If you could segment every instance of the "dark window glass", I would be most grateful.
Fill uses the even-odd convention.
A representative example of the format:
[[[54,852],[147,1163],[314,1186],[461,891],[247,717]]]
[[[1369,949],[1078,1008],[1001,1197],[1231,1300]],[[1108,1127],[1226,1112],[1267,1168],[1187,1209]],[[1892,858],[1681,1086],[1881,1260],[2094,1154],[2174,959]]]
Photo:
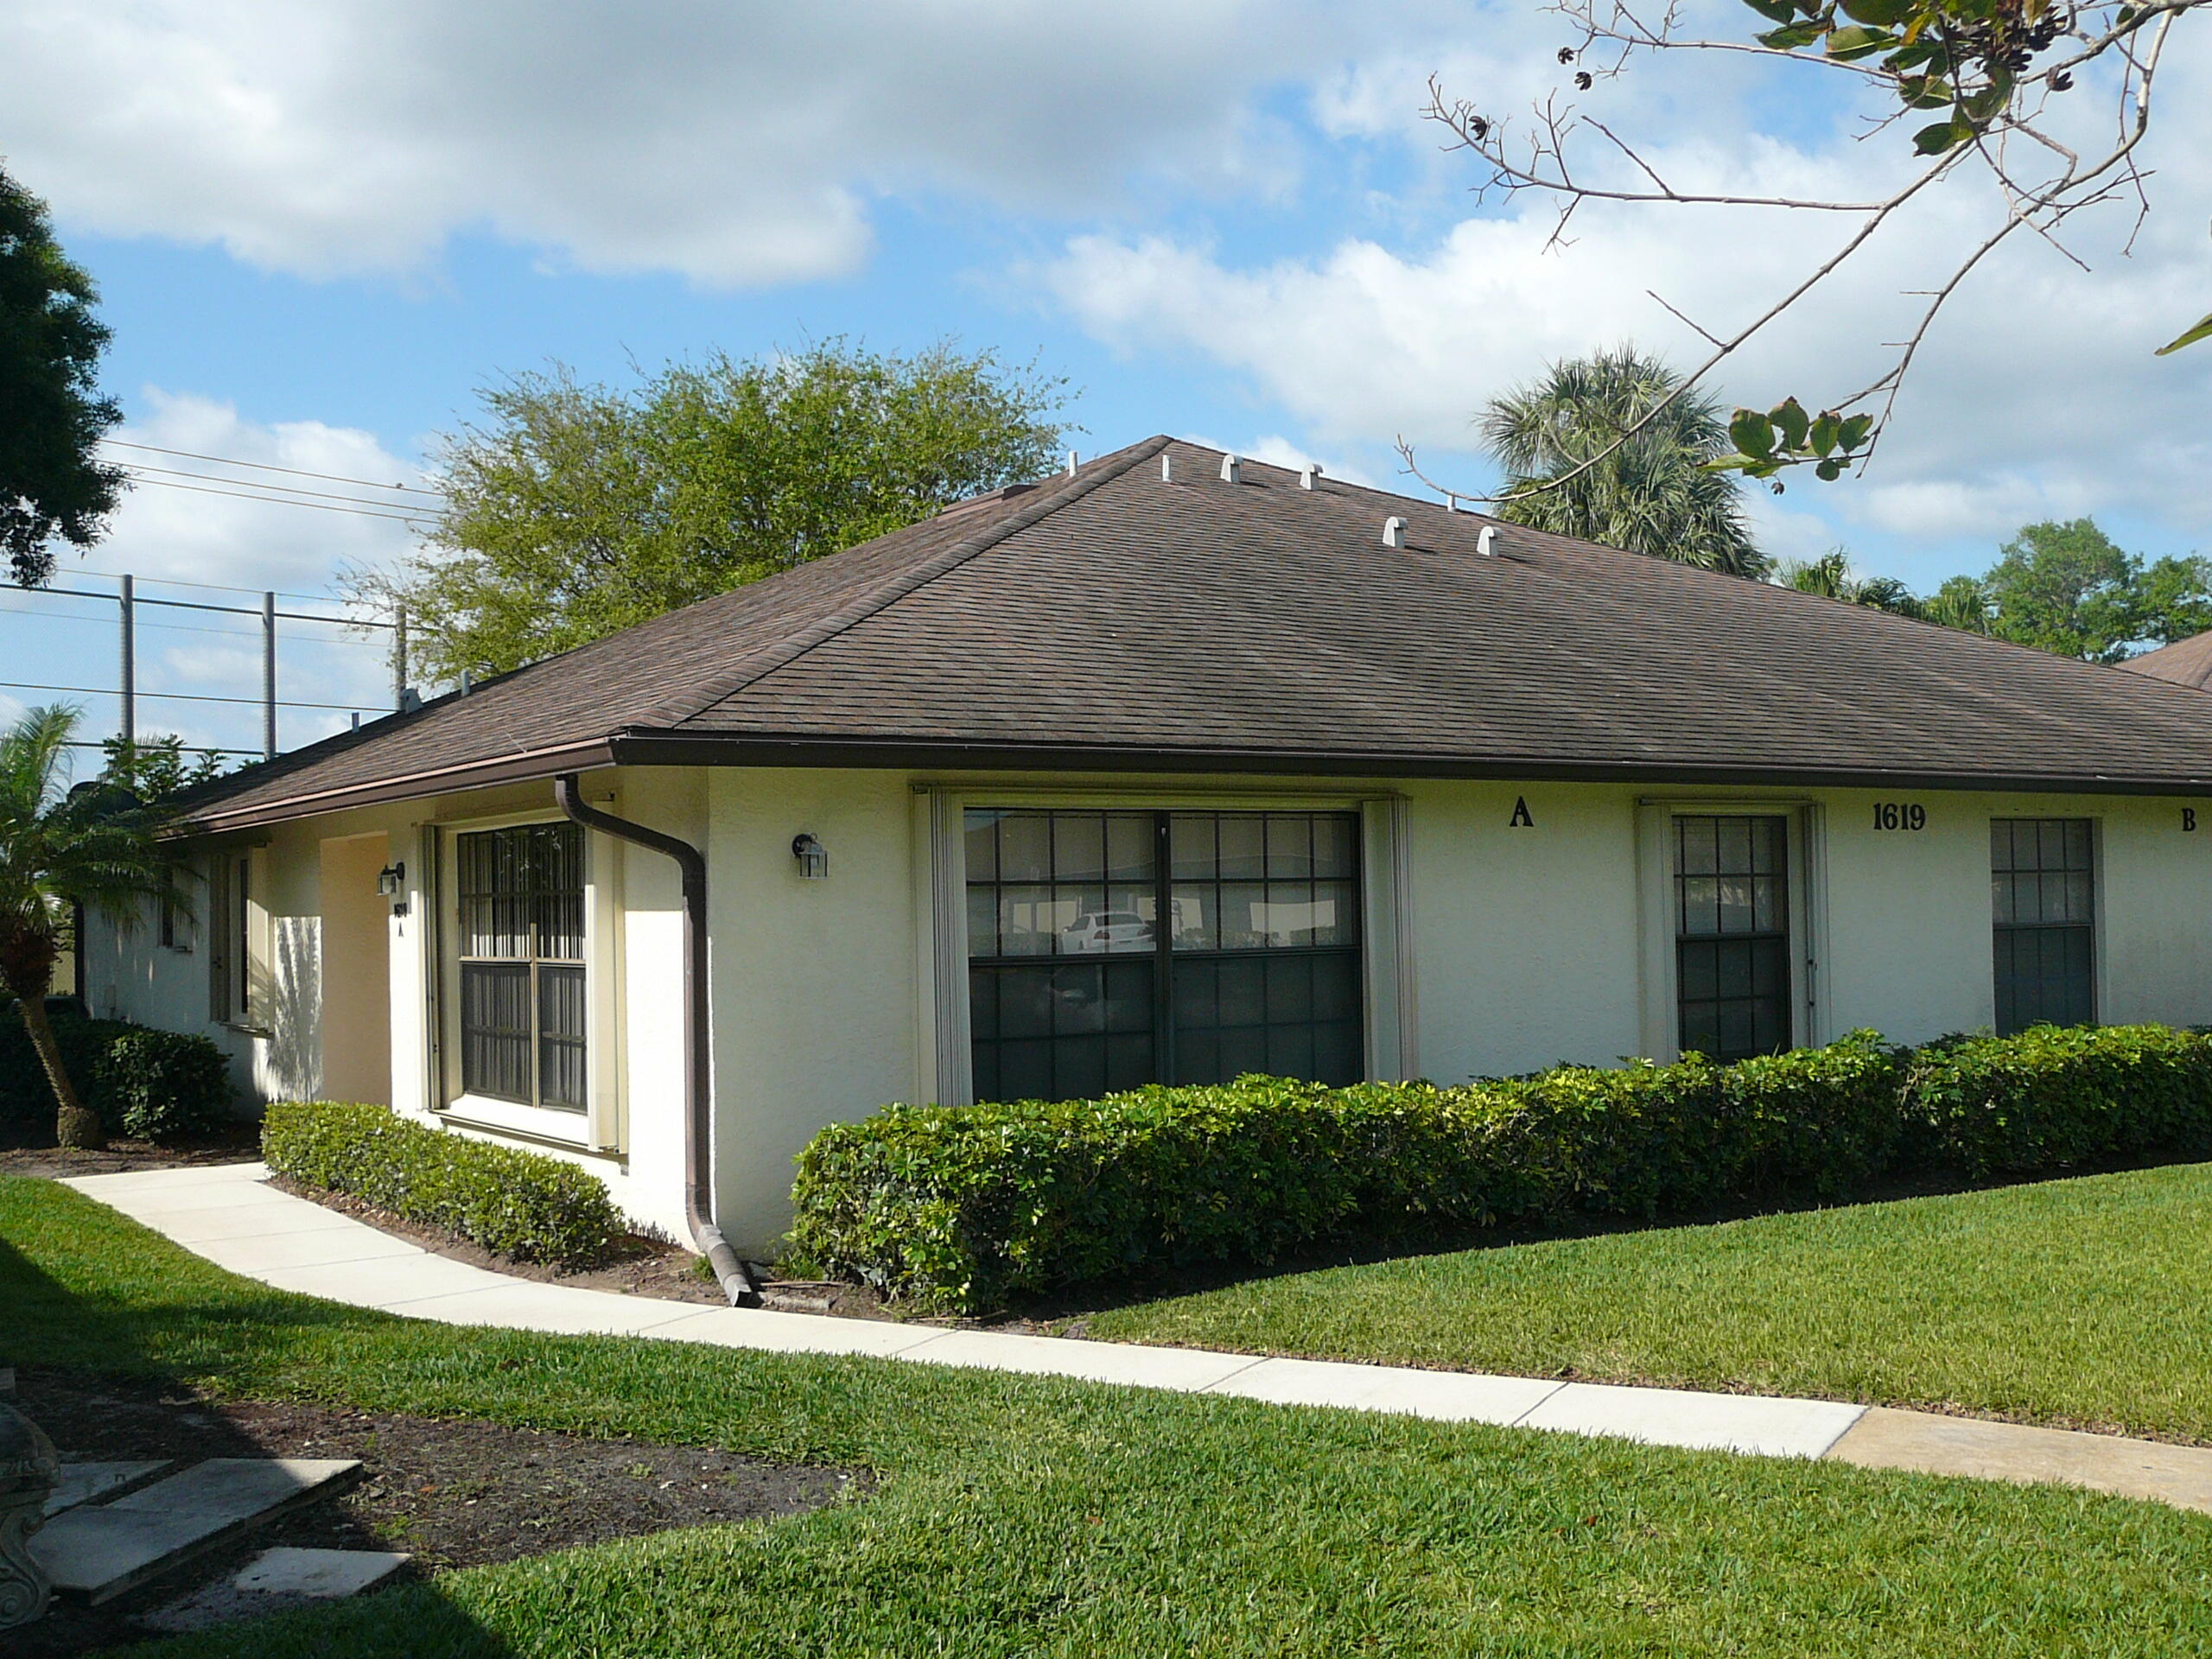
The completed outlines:
[[[974,810],[965,822],[974,1086],[976,1099],[1079,1098],[1154,1082],[1211,1082],[1255,1071],[1346,1084],[1363,1076],[1357,815],[1340,813],[1178,813]]]
[[[1726,1062],[1786,1049],[1791,1045],[1787,820],[1779,817],[1682,816],[1674,818],[1679,1046]]]
[[[582,1111],[586,1105],[583,837],[579,825],[563,822],[460,835],[455,842],[461,975],[461,1081],[464,1092],[563,1110]]]
[[[2081,1025],[2094,1022],[2094,863],[2090,819],[1997,819],[1992,821],[1992,881],[1996,1028],[2008,1035],[2034,1024]]]

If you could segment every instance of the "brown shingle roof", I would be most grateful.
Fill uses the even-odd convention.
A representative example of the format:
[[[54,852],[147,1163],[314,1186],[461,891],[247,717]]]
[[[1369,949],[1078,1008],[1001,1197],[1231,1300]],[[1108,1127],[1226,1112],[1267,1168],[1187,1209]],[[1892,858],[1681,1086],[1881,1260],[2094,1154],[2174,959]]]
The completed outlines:
[[[2212,632],[2205,632],[2160,647],[2125,662],[2120,665],[2131,671],[2198,689],[2212,688]]]
[[[193,803],[191,822],[211,828],[607,762],[751,761],[1239,768],[1376,773],[1895,783],[2188,792],[2212,791],[2212,702],[2158,682],[1783,589],[1505,525],[1490,558],[1477,551],[1484,518],[1325,479],[1307,492],[1294,473],[1246,462],[1237,485],[1219,479],[1219,453],[1155,437],[1027,491],[988,499],[653,621],[218,784]],[[1387,515],[1409,519],[1408,547],[1382,544]]]

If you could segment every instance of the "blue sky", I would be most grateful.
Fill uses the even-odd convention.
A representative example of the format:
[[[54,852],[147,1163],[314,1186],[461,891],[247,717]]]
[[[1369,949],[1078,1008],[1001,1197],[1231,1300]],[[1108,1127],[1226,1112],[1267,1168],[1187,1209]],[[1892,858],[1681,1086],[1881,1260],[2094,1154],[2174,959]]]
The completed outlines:
[[[829,5],[791,14],[680,0],[616,9],[339,0],[303,11],[251,0],[111,7],[57,0],[0,21],[0,156],[51,203],[70,249],[98,277],[117,340],[107,371],[135,441],[360,478],[411,481],[486,378],[558,359],[607,379],[708,348],[744,356],[836,334],[905,349],[947,335],[1069,378],[1086,453],[1162,430],[1392,481],[1398,433],[1454,480],[1489,481],[1466,425],[1483,399],[1560,354],[1630,338],[1687,359],[1693,340],[1646,289],[1719,325],[1746,313],[1833,243],[1834,225],[1642,208],[1586,215],[1566,250],[1543,251],[1548,209],[1528,198],[1478,207],[1470,168],[1416,113],[1427,73],[1505,113],[1558,83],[1558,22],[1533,4],[1325,6],[1141,0],[1081,15],[1032,3]],[[2085,233],[2083,272],[2046,248],[2019,247],[1983,275],[1940,332],[1898,416],[1896,450],[1865,480],[1757,502],[1763,538],[1783,555],[1847,543],[1862,566],[1924,584],[1986,563],[2006,531],[2031,518],[2088,512],[2144,552],[2212,548],[2205,406],[2212,360],[2152,362],[2146,346],[2212,305],[2203,232],[2212,188],[2212,73],[2191,41],[2169,63],[2156,214],[2128,255],[2120,218]],[[1685,177],[1856,192],[1903,161],[1854,142],[1849,103],[1688,57],[1599,87],[1605,117]],[[144,486],[75,579],[115,571],[316,594],[344,563],[385,563],[406,550],[406,525]],[[1900,298],[1993,210],[1987,188],[1965,184],[1715,385],[1727,400],[1833,395],[1904,316]],[[0,626],[22,681],[111,683],[113,606],[4,595]],[[246,620],[163,611],[145,620],[142,686],[251,696],[258,679]],[[287,744],[378,708],[385,677],[373,647],[300,626],[285,641],[286,695],[341,708],[287,713]],[[140,716],[204,741],[254,742],[251,709],[149,702]],[[1691,19],[1740,36],[1751,14],[1709,0]]]

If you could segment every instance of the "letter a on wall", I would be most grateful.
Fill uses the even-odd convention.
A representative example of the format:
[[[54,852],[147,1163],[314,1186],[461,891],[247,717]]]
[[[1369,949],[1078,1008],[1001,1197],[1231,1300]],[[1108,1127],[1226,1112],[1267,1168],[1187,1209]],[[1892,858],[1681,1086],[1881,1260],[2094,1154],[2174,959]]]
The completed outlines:
[[[1509,827],[1534,827],[1533,818],[1524,797],[1517,797]]]

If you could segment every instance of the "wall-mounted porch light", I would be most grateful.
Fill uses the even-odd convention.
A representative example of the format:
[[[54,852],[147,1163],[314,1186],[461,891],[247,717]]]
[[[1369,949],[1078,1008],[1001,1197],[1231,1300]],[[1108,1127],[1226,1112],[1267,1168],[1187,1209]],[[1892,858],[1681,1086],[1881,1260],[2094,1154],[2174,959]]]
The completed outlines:
[[[829,855],[820,841],[811,833],[803,832],[795,836],[791,843],[791,852],[799,867],[799,873],[803,879],[814,880],[826,879],[829,873]]]
[[[404,861],[385,866],[380,869],[377,877],[377,890],[379,895],[389,898],[400,894],[404,891],[405,870]]]

